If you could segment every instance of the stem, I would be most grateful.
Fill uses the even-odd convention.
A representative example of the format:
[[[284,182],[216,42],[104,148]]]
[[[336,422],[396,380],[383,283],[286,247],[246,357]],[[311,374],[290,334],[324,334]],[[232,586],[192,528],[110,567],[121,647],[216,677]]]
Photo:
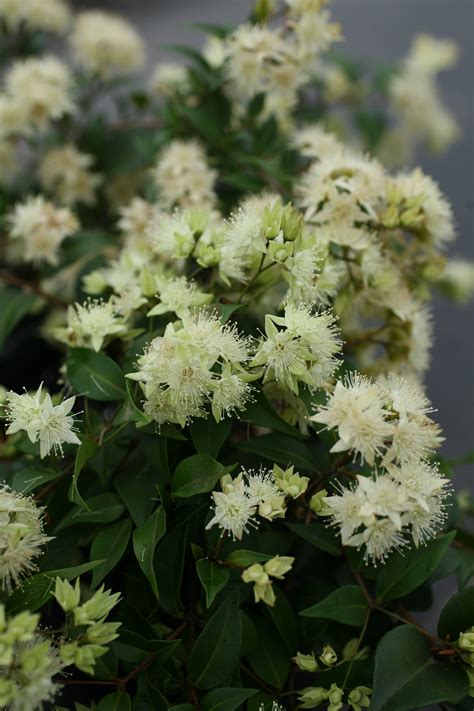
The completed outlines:
[[[355,657],[359,650],[366,632],[371,613],[371,609],[370,606],[367,610],[365,620],[361,632],[359,636],[354,654],[351,659],[346,673],[343,681],[342,688],[345,689],[347,681],[348,681],[353,664],[355,660]]]
[[[254,275],[247,284],[242,291],[237,302],[237,303],[241,303],[243,298],[248,291],[253,285],[262,271],[263,271],[263,265],[266,254],[263,253],[257,270]]]
[[[67,309],[67,304],[53,294],[50,294],[44,291],[38,284],[34,284],[27,281],[2,269],[0,272],[0,280],[17,287],[24,291],[28,291],[33,293],[40,297],[53,306],[58,307],[63,309]]]

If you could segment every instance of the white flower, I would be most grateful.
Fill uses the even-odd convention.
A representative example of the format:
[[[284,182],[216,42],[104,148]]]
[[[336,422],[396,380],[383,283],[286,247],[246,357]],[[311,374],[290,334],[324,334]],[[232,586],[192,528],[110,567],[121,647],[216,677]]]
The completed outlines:
[[[34,561],[42,552],[42,548],[49,539],[43,532],[44,522],[44,513],[42,508],[36,506],[33,499],[12,491],[3,484],[0,488],[0,579],[3,590],[10,591],[13,585],[19,585],[21,578],[31,574],[36,568]]]
[[[80,152],[72,143],[52,149],[46,153],[39,166],[38,176],[42,187],[47,191],[53,194],[60,203],[67,205],[72,205],[78,201],[88,205],[94,204],[96,200],[96,190],[102,181],[102,177],[91,170],[94,160],[93,156]]]
[[[248,533],[250,526],[257,526],[258,524],[255,517],[258,500],[252,497],[243,485],[227,493],[221,492],[213,492],[212,496],[214,503],[214,515],[205,528],[209,529],[217,524],[223,531],[230,533],[233,539],[241,540],[244,533]]]
[[[272,471],[268,471],[261,468],[258,472],[251,470],[245,472],[247,490],[250,496],[258,502],[258,512],[260,516],[269,520],[284,517],[286,511],[285,496],[278,486]]]
[[[38,263],[45,262],[52,264],[57,264],[59,257],[59,248],[65,237],[74,233],[79,227],[77,219],[69,209],[57,207],[52,203],[47,201],[41,196],[27,198],[24,202],[15,205],[9,217],[10,229],[10,237],[14,239],[21,239],[22,249],[17,250],[18,258]]]
[[[144,47],[141,37],[127,21],[115,14],[98,10],[92,10],[81,13],[76,17],[70,42],[74,55],[79,64],[90,73],[95,74],[105,81],[117,77],[126,76],[133,73],[144,64]]]
[[[68,67],[54,56],[44,56],[40,58],[31,58],[16,61],[8,71],[5,77],[5,90],[8,96],[19,105],[24,118],[24,124],[17,127],[19,133],[31,129],[41,131],[46,130],[51,122],[73,112],[75,108],[71,95],[72,91],[72,76]]]
[[[221,376],[210,383],[210,388],[212,392],[211,409],[214,418],[218,422],[225,416],[231,416],[236,414],[239,410],[244,410],[246,405],[252,398],[252,391],[251,387],[241,376],[238,372],[232,372],[230,366],[226,365],[223,369]]]
[[[0,18],[2,18],[9,29],[16,30],[24,23],[29,30],[37,30],[58,33],[63,33],[69,24],[70,20],[70,13],[66,4],[60,0],[20,0],[0,0]]]
[[[214,184],[217,176],[216,171],[209,167],[204,148],[195,140],[182,141],[175,140],[170,142],[162,152],[153,173],[153,178],[159,192],[159,201],[165,208],[203,206],[212,206],[215,202]]]
[[[68,308],[68,322],[66,327],[54,329],[53,334],[60,340],[70,345],[89,348],[99,352],[108,337],[119,336],[126,332],[127,326],[122,317],[117,311],[117,307],[113,300],[105,302],[101,300],[90,300],[82,304],[76,303]]]
[[[8,424],[7,434],[13,434],[24,429],[32,442],[40,441],[40,455],[43,459],[52,449],[56,455],[58,450],[62,455],[62,447],[64,443],[81,444],[74,430],[74,418],[70,413],[75,401],[75,397],[69,398],[54,406],[51,397],[48,393],[42,392],[42,383],[33,397],[27,393],[19,394],[9,391],[6,408]]]
[[[392,435],[393,425],[387,421],[389,412],[385,409],[386,401],[380,388],[365,377],[355,373],[346,377],[344,381],[338,381],[334,391],[325,406],[320,406],[318,413],[309,419],[312,421],[324,424],[330,429],[337,428],[339,439],[330,451],[337,452],[352,450],[361,455],[369,464],[373,464],[376,455],[381,455],[385,447],[385,441]]]
[[[205,293],[199,290],[194,282],[189,281],[184,277],[180,277],[173,279],[157,279],[157,295],[159,299],[159,303],[148,312],[149,317],[170,312],[176,313],[178,317],[182,318],[189,314],[190,309],[195,309],[209,303],[214,298],[212,294]]]
[[[470,300],[474,294],[474,262],[459,258],[448,259],[443,272],[439,278],[438,283],[442,290],[459,303],[464,304]]]
[[[159,97],[165,97],[171,95],[175,92],[186,88],[187,84],[187,70],[185,66],[177,63],[165,62],[161,62],[156,65],[149,81],[150,90],[155,95]]]
[[[292,143],[299,152],[304,156],[313,159],[323,159],[338,151],[342,150],[342,146],[335,134],[323,128],[318,124],[308,124],[293,132],[291,139]]]

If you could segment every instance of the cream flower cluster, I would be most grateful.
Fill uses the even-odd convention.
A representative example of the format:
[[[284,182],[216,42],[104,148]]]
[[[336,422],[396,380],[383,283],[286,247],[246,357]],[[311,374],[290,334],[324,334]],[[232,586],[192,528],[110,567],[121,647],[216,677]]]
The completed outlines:
[[[70,414],[75,402],[75,397],[68,398],[55,406],[49,393],[44,392],[42,383],[34,395],[27,393],[18,394],[12,391],[7,393],[6,410],[6,417],[9,424],[6,434],[14,434],[22,430],[26,432],[31,442],[40,442],[40,455],[43,459],[52,449],[54,454],[63,454],[62,445],[68,443],[81,445],[81,443],[75,432],[74,423],[74,417]]]
[[[282,580],[287,572],[291,570],[294,561],[294,557],[277,555],[262,565],[260,563],[256,563],[246,568],[243,572],[241,576],[244,583],[253,584],[254,599],[256,604],[261,601],[271,607],[275,606],[276,598],[272,583],[272,578]]]
[[[77,231],[79,224],[76,218],[69,209],[56,206],[41,196],[29,197],[23,202],[16,204],[9,216],[9,222],[10,228],[9,235],[13,242],[12,248],[14,256],[21,256],[22,260],[37,263],[45,262],[55,265],[59,260],[59,248],[65,238]],[[18,240],[18,245],[14,244]]]
[[[272,471],[261,469],[257,471],[244,469],[233,479],[229,474],[222,477],[220,481],[221,491],[214,491],[212,495],[213,501],[213,516],[205,528],[209,529],[216,525],[223,531],[231,535],[233,539],[241,540],[244,533],[249,533],[249,527],[256,527],[259,523],[258,516],[269,521],[285,516],[287,498],[296,498],[306,490],[309,481],[308,477],[302,477],[291,469],[284,471],[276,465]]]
[[[44,524],[44,514],[43,509],[37,506],[32,499],[17,493],[4,486],[0,486],[0,576],[1,586],[4,591],[10,591],[13,586],[18,586],[23,577],[31,574],[36,568],[34,561],[42,552],[43,547],[49,539],[43,532]]]
[[[167,324],[163,335],[153,339],[138,361],[137,372],[128,374],[129,378],[139,381],[145,396],[144,409],[148,416],[159,423],[174,422],[183,426],[193,417],[206,417],[208,404],[216,421],[243,408],[251,396],[251,389],[248,382],[251,378],[244,367],[249,358],[249,341],[239,334],[235,326],[221,324],[217,314],[198,311],[183,318],[181,322]]]
[[[145,56],[143,43],[141,37],[129,23],[118,15],[98,10],[81,12],[75,19],[73,28],[70,38],[70,43],[75,59],[83,69],[103,80],[108,80],[129,75],[142,67]]]
[[[325,387],[340,363],[336,358],[341,349],[341,342],[334,316],[330,311],[313,314],[311,308],[305,305],[293,306],[288,304],[282,317],[267,315],[265,319],[265,337],[261,340],[250,367],[264,366],[263,384],[274,380],[298,395],[298,384],[305,384],[311,389]]]
[[[187,74],[187,70],[185,66],[180,64],[169,62],[161,62],[156,65],[149,80],[149,87],[152,94],[160,98],[165,98],[187,88],[188,81]]]
[[[37,629],[39,615],[24,611],[10,617],[6,617],[4,605],[0,605],[0,706],[11,711],[35,711],[43,708],[43,703],[51,702],[59,688],[52,678],[61,670],[62,665],[56,651],[49,640],[39,635]]]
[[[409,535],[417,547],[433,537],[445,518],[444,500],[448,494],[447,481],[428,460],[429,455],[441,442],[440,429],[429,416],[431,409],[427,400],[419,389],[397,376],[389,376],[376,383],[355,373],[338,382],[327,403],[309,419],[337,432],[338,438],[331,452],[346,452],[376,467],[374,477],[358,476],[356,485],[341,490],[339,494],[326,498],[318,513],[331,516],[333,522],[340,530],[343,544],[359,548],[365,546],[365,559],[382,560],[394,549],[400,549],[408,544]]]
[[[21,27],[25,27],[30,30],[38,30],[42,31],[62,34],[66,31],[71,19],[69,9],[66,3],[61,0],[20,0],[0,0],[0,18],[4,21],[9,31],[16,31]]]
[[[71,73],[68,67],[56,57],[46,55],[39,58],[30,58],[16,61],[8,70],[4,79],[4,93],[0,95],[0,134],[14,135],[28,134],[32,132],[43,132],[48,129],[51,123],[75,111],[75,106],[72,94],[73,86]]]
[[[57,339],[71,346],[91,348],[97,352],[112,338],[121,336],[127,332],[127,323],[116,307],[115,302],[111,299],[107,301],[99,300],[88,300],[82,304],[76,303],[68,307],[67,320],[67,326],[54,329],[53,334]]]
[[[214,205],[216,198],[214,191],[214,186],[217,175],[215,170],[210,168],[204,148],[195,140],[172,140],[162,152],[152,175],[158,191],[158,198],[161,205],[166,209],[174,207],[198,207]]]
[[[91,170],[94,160],[93,156],[81,152],[72,143],[52,149],[47,152],[42,159],[38,171],[38,175],[41,186],[45,191],[53,195],[59,203],[70,206],[80,202],[90,206],[96,202],[96,193],[99,186],[102,182],[102,177]]]

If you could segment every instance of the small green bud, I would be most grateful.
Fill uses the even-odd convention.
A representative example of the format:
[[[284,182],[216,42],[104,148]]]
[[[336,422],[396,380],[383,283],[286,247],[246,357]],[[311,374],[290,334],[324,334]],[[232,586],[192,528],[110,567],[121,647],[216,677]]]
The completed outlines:
[[[274,465],[273,472],[277,485],[286,495],[294,499],[300,496],[307,488],[309,481],[308,477],[301,476],[297,473],[294,473],[294,467],[292,466],[284,470],[277,465]]]
[[[48,668],[50,661],[48,655],[50,649],[50,645],[47,641],[25,649],[20,656],[20,662],[22,670],[27,676],[32,675],[38,675]]]
[[[264,564],[264,569],[266,573],[270,576],[275,577],[279,579],[283,579],[284,575],[291,570],[294,560],[294,558],[289,556],[280,556],[278,555],[273,558]]]
[[[313,512],[318,515],[323,516],[329,515],[333,512],[326,504],[327,495],[328,493],[326,489],[322,489],[322,490],[313,495],[310,500],[310,507]]]
[[[337,661],[337,655],[335,651],[331,645],[325,645],[322,653],[319,657],[320,661],[326,666],[333,666]]]
[[[328,690],[322,687],[309,687],[304,689],[303,689],[298,699],[301,703],[301,708],[314,708],[318,706],[328,699],[329,695]]]
[[[291,242],[281,243],[275,240],[268,244],[268,254],[270,258],[274,261],[279,263],[283,263],[292,255],[293,251],[293,245]]]
[[[266,22],[266,21],[275,10],[275,0],[256,0],[255,4],[254,13],[255,20],[260,23]]]
[[[122,623],[116,623],[106,622],[104,623],[99,623],[88,628],[86,634],[86,638],[88,642],[98,645],[106,645],[118,637],[117,631],[121,624]]]
[[[296,240],[302,233],[303,227],[303,215],[290,204],[289,202],[285,207],[283,212],[281,226],[285,240],[292,241]]]
[[[370,696],[372,692],[371,688],[363,686],[358,686],[351,691],[348,696],[348,704],[356,711],[362,711],[362,708],[366,708],[370,706]]]
[[[283,518],[285,514],[286,510],[285,498],[284,495],[273,495],[275,496],[268,497],[260,504],[258,509],[259,515],[268,520],[272,520],[276,518]]]
[[[140,286],[144,296],[148,297],[152,297],[156,295],[157,287],[156,278],[148,268],[149,267],[144,266],[141,271],[140,276]]]
[[[267,582],[262,584],[257,582],[254,586],[254,598],[256,603],[261,601],[268,605],[272,607],[274,606],[276,600],[275,595],[271,581],[270,582],[267,578]]]
[[[113,593],[109,590],[105,592],[103,584],[100,589],[96,591],[93,597],[79,607],[74,608],[74,619],[76,625],[91,625],[100,620],[104,619],[119,601],[120,593]]]
[[[303,654],[297,651],[297,655],[293,659],[299,669],[303,671],[312,672],[316,672],[319,668],[317,663],[315,659],[314,653],[308,654]]]
[[[384,227],[389,229],[393,229],[398,226],[400,219],[398,209],[395,204],[391,204],[380,217],[380,221]]]
[[[70,643],[64,644],[59,648],[59,656],[64,665],[68,666],[73,664],[77,654],[78,646],[78,642],[74,642]]]
[[[8,708],[9,704],[15,699],[18,693],[18,690],[15,684],[11,681],[5,678],[0,678],[0,706],[1,708],[5,707]]]
[[[268,575],[266,574],[262,565],[258,563],[255,563],[244,570],[242,574],[242,580],[246,583],[257,583],[264,584],[268,583]]]
[[[271,240],[278,236],[280,232],[283,209],[281,203],[277,201],[271,206],[266,206],[263,211],[262,223],[264,236],[269,240]]]
[[[333,682],[329,690],[328,697],[329,702],[328,707],[328,711],[339,711],[343,705],[343,701],[344,691]]]
[[[59,604],[65,612],[72,612],[79,605],[80,597],[80,581],[78,577],[76,580],[75,587],[72,586],[67,579],[62,580],[58,577],[56,579],[55,590],[53,594]]]
[[[107,652],[107,648],[96,645],[90,645],[79,646],[76,651],[74,662],[75,666],[82,671],[89,674],[93,675],[96,660]]]
[[[465,651],[470,652],[474,652],[474,627],[467,631],[460,634],[458,641],[459,648]]]
[[[31,640],[36,629],[39,619],[39,615],[25,611],[20,613],[8,621],[8,633],[12,642],[22,642]]]
[[[217,264],[219,260],[219,252],[213,245],[204,244],[200,242],[198,246],[197,262],[202,266],[206,268]]]

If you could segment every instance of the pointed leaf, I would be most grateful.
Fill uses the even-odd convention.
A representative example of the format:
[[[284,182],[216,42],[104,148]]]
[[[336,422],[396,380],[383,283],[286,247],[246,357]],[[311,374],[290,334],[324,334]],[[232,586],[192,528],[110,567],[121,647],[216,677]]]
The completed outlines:
[[[181,497],[190,497],[194,495],[211,491],[217,482],[226,472],[226,468],[207,454],[197,454],[181,461],[175,470],[172,482],[172,494]]]
[[[234,711],[242,707],[243,703],[252,696],[257,693],[257,689],[230,688],[224,687],[212,691],[207,693],[202,700],[201,705],[201,711]]]
[[[301,616],[334,620],[341,623],[358,627],[363,625],[365,621],[368,607],[364,594],[358,586],[347,585],[338,589],[316,604],[306,609],[299,613]]]
[[[136,558],[143,572],[149,581],[154,593],[157,598],[159,597],[154,565],[154,557],[156,546],[160,539],[164,536],[166,529],[166,517],[165,512],[161,505],[141,527],[136,529],[133,534],[133,547]]]
[[[443,639],[449,636],[450,641],[455,641],[461,632],[468,630],[474,623],[474,586],[469,586],[454,594],[447,602],[441,612],[438,624],[438,635]]]
[[[221,566],[206,558],[204,558],[196,562],[197,573],[206,593],[206,604],[209,609],[218,593],[224,588],[228,581],[230,576],[230,572],[228,568]]]
[[[126,394],[124,377],[122,371],[115,361],[102,353],[98,353],[85,348],[75,348],[70,350],[66,363],[67,376],[71,384],[78,394],[85,395],[93,400],[106,401],[122,400]]]
[[[115,567],[122,557],[125,552],[130,537],[131,529],[131,522],[129,518],[118,522],[100,531],[93,541],[91,548],[91,557],[93,560],[104,559],[104,563],[94,569],[92,576],[91,589],[97,587],[107,574]]]

